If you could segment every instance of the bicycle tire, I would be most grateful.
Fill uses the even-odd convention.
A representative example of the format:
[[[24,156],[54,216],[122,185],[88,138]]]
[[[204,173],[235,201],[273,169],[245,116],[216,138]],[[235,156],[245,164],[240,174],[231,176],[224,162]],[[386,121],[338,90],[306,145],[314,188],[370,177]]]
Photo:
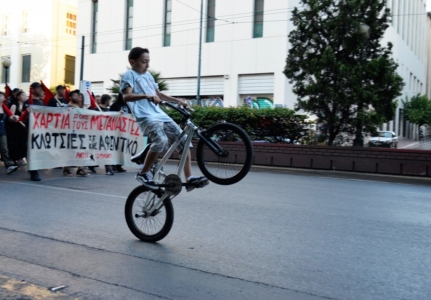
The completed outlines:
[[[222,185],[229,185],[237,183],[247,175],[251,167],[253,158],[253,147],[250,138],[244,130],[238,126],[230,123],[220,123],[211,127],[203,133],[205,137],[212,139],[215,137],[220,140],[220,134],[218,137],[216,133],[224,131],[233,133],[233,135],[223,136],[225,142],[231,142],[224,147],[231,148],[231,152],[228,157],[218,157],[211,151],[202,139],[199,140],[196,152],[196,158],[201,172],[212,182]],[[222,177],[216,174],[216,173],[220,174],[220,172],[213,171],[218,168],[212,166],[217,164],[219,164],[221,169],[222,167],[226,167],[222,173],[226,174],[236,168],[239,170],[236,174],[230,177]],[[236,146],[230,139],[233,137],[238,140],[242,140],[242,144],[238,143]],[[206,163],[205,153],[207,153],[207,161]],[[241,149],[240,145],[243,145],[243,149]],[[238,155],[241,157],[238,159]]]
[[[139,239],[145,242],[153,243],[158,241],[164,238],[170,231],[172,227],[174,219],[174,213],[173,206],[170,199],[168,198],[164,200],[164,203],[161,209],[165,208],[164,209],[166,213],[166,219],[164,224],[162,228],[157,232],[153,234],[147,234],[138,228],[135,222],[134,215],[133,206],[136,200],[141,193],[149,192],[149,189],[143,186],[139,186],[132,191],[129,195],[126,201],[125,208],[125,216],[126,222],[131,232]]]

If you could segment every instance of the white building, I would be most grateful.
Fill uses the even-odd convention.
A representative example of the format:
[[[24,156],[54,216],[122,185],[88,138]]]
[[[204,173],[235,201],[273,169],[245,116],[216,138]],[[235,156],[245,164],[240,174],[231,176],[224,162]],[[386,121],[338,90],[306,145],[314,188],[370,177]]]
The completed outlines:
[[[112,84],[111,79],[117,79],[120,73],[124,73],[129,65],[127,59],[128,49],[137,46],[149,48],[151,56],[151,68],[161,73],[169,85],[169,95],[195,98],[197,88],[200,0],[160,0],[156,1],[144,0],[79,0],[78,11],[78,37],[85,35],[84,79],[92,82],[92,88],[97,94],[105,92]],[[202,79],[201,94],[203,98],[218,96],[222,98],[225,106],[234,106],[242,104],[247,96],[270,98],[274,104],[293,108],[297,98],[292,92],[292,87],[282,72],[289,47],[288,36],[293,27],[290,21],[291,10],[299,4],[299,0],[204,0],[204,13],[202,59]],[[394,45],[394,58],[400,65],[399,72],[406,82],[403,96],[425,91],[425,25],[426,19],[425,0],[388,0],[388,7],[394,10],[394,19],[391,27],[387,31],[384,43],[391,41]],[[402,133],[406,132],[402,114],[402,105],[401,100],[395,120],[384,126]],[[79,53],[76,65],[79,69]],[[76,71],[76,81],[80,72]]]
[[[2,0],[0,7],[0,56],[2,60],[7,57],[11,60],[11,65],[7,72],[9,85],[13,88],[18,88],[28,91],[29,85],[33,82],[43,80],[48,87],[66,83],[73,84],[75,76],[76,36],[76,26],[77,0],[18,0],[10,1]],[[4,90],[4,84],[6,80],[6,71],[2,66],[0,90]]]

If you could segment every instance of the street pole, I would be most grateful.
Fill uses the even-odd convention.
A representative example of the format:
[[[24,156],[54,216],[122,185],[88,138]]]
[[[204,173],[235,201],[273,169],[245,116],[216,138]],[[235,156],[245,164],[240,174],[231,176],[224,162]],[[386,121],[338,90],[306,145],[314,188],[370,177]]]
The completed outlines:
[[[201,105],[200,92],[201,72],[201,56],[202,50],[202,34],[203,14],[203,0],[201,0],[200,26],[199,37],[199,49],[198,68],[197,87],[197,103],[200,107]]]
[[[10,68],[5,68],[5,82],[7,85],[8,81],[8,69]]]
[[[84,60],[84,54],[85,40],[85,36],[82,36],[81,54],[81,58],[80,75],[80,81],[84,80],[83,79]]]

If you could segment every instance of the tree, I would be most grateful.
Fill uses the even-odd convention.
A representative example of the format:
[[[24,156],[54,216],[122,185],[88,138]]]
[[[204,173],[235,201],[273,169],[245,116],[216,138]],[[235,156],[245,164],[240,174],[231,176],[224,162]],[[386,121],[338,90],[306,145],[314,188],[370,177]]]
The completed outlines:
[[[406,117],[410,122],[419,126],[425,125],[427,124],[431,124],[431,103],[427,96],[418,94],[414,96],[409,100],[407,98],[403,101],[404,107],[404,112]]]
[[[160,72],[152,71],[154,70],[149,70],[150,73],[153,77],[156,83],[158,84],[160,92],[161,91],[166,91],[168,90],[168,86],[166,82],[160,78]],[[113,84],[111,87],[107,88],[111,93],[116,95],[117,94],[120,92],[120,83],[122,74],[120,74],[119,77],[119,79],[111,79],[111,80]]]
[[[350,130],[361,131],[364,123],[367,128],[380,124],[393,118],[396,107],[394,99],[400,95],[403,85],[403,79],[396,73],[397,65],[391,57],[392,43],[381,47],[381,41],[390,21],[390,12],[385,7],[386,0],[301,0],[302,10],[294,8],[291,20],[296,28],[288,34],[291,45],[286,61],[284,73],[294,86],[293,90],[297,97],[296,109],[312,113],[318,117],[320,121],[327,125],[328,145],[332,145],[335,138],[340,132]],[[367,34],[359,29],[369,27]]]

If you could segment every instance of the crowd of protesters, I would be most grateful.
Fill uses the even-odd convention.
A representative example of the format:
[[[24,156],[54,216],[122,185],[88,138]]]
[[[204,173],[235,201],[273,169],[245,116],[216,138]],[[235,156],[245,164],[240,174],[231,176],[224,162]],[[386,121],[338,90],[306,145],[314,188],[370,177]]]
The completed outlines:
[[[30,85],[30,94],[16,88],[12,90],[6,85],[8,93],[0,92],[0,151],[1,159],[5,165],[7,174],[11,174],[21,166],[27,165],[27,158],[28,122],[28,117],[21,121],[21,118],[26,115],[30,105],[34,105],[54,107],[66,107],[85,108],[84,101],[84,95],[78,90],[69,91],[62,85],[57,86],[55,95],[46,88],[43,84],[35,82]],[[88,108],[103,112],[113,111],[120,112],[127,114],[131,113],[130,109],[123,99],[121,94],[119,94],[116,101],[111,105],[112,99],[110,95],[105,94],[100,96],[94,96],[94,104]],[[86,177],[91,174],[85,170],[87,169],[92,173],[97,173],[96,166],[77,166],[76,176]],[[105,165],[106,175],[114,175],[116,172],[121,173],[126,172],[121,165]],[[41,178],[37,170],[28,170],[31,180],[40,182]],[[68,176],[73,176],[69,166],[63,166],[63,175]],[[47,95],[54,96],[49,98]]]

